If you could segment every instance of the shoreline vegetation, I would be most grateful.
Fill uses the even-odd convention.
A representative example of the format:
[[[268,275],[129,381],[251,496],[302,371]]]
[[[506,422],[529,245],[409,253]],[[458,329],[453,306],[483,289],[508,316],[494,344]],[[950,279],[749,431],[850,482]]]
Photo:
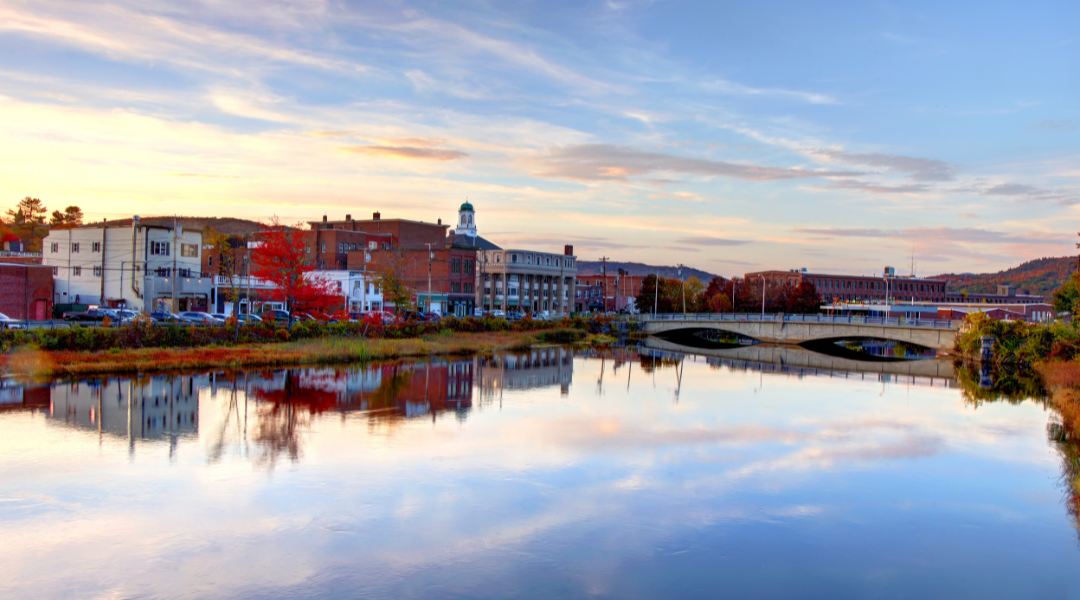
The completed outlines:
[[[236,328],[234,324],[218,327],[132,325],[116,328],[77,328],[61,330],[0,331],[0,372],[7,375],[39,378],[225,368],[291,366],[444,355],[480,354],[525,350],[537,344],[566,343],[609,343],[610,317],[568,318],[556,322],[527,320],[515,321],[450,317],[436,324],[413,323],[385,324],[378,322],[319,323],[306,321],[288,329],[271,322]]]

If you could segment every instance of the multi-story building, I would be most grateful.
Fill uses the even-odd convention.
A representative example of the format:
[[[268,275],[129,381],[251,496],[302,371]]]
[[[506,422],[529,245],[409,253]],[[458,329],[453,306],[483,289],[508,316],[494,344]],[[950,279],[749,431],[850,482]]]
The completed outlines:
[[[768,287],[788,284],[796,286],[805,280],[812,282],[823,300],[827,302],[842,301],[885,301],[942,302],[946,300],[946,281],[937,279],[897,276],[891,267],[886,267],[882,275],[876,277],[812,273],[804,269],[785,271],[776,270],[748,273],[744,276],[749,284],[762,277]]]
[[[115,226],[105,222],[73,228],[53,229],[43,240],[43,263],[52,267],[54,280],[54,304],[92,304],[141,310],[169,309],[175,311],[208,310],[212,281],[201,273],[202,233],[197,230],[185,230],[180,226],[143,225],[136,216],[131,225]]]
[[[478,235],[473,204],[466,202],[459,209],[458,227],[450,238],[455,246],[472,248],[476,251],[475,288],[475,306],[484,310],[503,310],[509,312],[567,314],[574,308],[577,267],[572,245],[566,245],[562,254],[525,249],[504,249]]]

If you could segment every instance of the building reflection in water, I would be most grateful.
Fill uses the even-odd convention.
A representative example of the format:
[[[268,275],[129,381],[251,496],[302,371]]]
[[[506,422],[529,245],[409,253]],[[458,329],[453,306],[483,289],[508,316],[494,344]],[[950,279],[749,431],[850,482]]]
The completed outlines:
[[[422,418],[434,421],[444,414],[464,422],[473,408],[498,401],[503,391],[559,386],[565,394],[573,380],[573,350],[555,347],[515,353],[455,360],[395,361],[355,366],[321,367],[90,379],[27,386],[10,381],[0,383],[0,410],[25,410],[44,413],[49,422],[117,438],[126,438],[133,452],[138,442],[168,442],[172,451],[181,437],[203,438],[208,445],[208,460],[214,462],[232,451],[271,466],[282,459],[296,461],[302,456],[303,437],[316,418],[334,415],[366,421],[369,431],[389,433],[407,422]]]

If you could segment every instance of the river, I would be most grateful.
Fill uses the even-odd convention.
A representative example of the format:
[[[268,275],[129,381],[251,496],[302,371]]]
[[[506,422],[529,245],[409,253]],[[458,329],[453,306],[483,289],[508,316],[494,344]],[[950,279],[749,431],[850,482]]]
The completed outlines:
[[[880,367],[792,366],[792,357],[746,360],[665,349],[592,351],[552,348],[502,356],[389,362],[347,367],[193,373],[26,384],[7,380],[0,395],[0,597],[25,599],[374,598],[1080,598],[1080,548],[1061,479],[1063,458],[1047,433],[1056,416],[1038,399],[1020,402],[969,402],[948,370],[909,374]]]

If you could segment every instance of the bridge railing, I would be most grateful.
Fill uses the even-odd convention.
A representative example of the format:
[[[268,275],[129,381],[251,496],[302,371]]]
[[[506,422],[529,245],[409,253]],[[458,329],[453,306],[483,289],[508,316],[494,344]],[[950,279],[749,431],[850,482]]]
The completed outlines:
[[[902,317],[879,317],[844,315],[810,314],[773,314],[747,313],[671,313],[667,314],[648,314],[634,315],[640,321],[734,321],[757,322],[802,322],[856,324],[938,328],[956,328],[952,320],[933,319],[917,319]]]

